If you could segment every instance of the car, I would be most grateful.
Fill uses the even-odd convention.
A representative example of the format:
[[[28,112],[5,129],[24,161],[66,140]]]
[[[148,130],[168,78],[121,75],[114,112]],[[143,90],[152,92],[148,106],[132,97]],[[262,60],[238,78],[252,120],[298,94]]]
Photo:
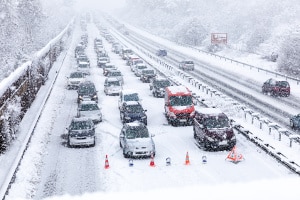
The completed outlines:
[[[123,152],[123,156],[126,158],[131,158],[150,157],[154,157],[156,153],[155,144],[153,140],[154,134],[150,134],[148,130],[147,126],[142,123],[138,122],[132,122],[130,123],[125,123],[122,128],[119,136],[120,146],[122,148]]]
[[[102,122],[102,115],[101,110],[98,105],[95,101],[82,101],[78,106],[78,111],[77,109],[78,115],[78,117],[86,117],[92,119],[92,120],[95,124],[101,122]]]
[[[140,77],[142,70],[146,69],[148,67],[144,64],[136,64],[134,70],[134,74],[138,77]]]
[[[88,118],[82,117],[74,117],[71,122],[68,128],[67,129],[68,133],[67,134],[67,144],[69,147],[80,146],[95,146],[96,141],[95,136],[95,126],[92,120]]]
[[[172,85],[170,81],[166,78],[156,78],[152,80],[149,85],[150,85],[150,90],[151,90],[154,97],[164,97],[165,95],[165,88]]]
[[[104,93],[107,95],[119,95],[122,89],[122,85],[118,79],[114,77],[107,77],[104,82]]]
[[[136,59],[131,62],[130,67],[131,71],[134,72],[136,68],[136,65],[140,64],[144,64],[144,61],[143,60],[139,58],[140,59]]]
[[[109,70],[106,75],[108,77],[114,77],[118,79],[123,86],[124,83],[123,76],[120,70],[115,69],[113,70]]]
[[[284,80],[278,80],[271,78],[269,79],[263,83],[262,88],[262,93],[267,94],[271,94],[269,95],[275,96],[288,97],[290,94],[290,86],[288,82]]]
[[[158,51],[157,49],[156,55],[159,56],[167,56],[167,51],[164,49],[159,49]]]
[[[77,71],[75,72],[71,72],[69,76],[67,78],[67,88],[70,89],[77,89],[80,83],[84,82],[85,80],[85,76],[83,72],[79,72]]]
[[[97,60],[97,66],[101,68],[102,67],[108,63],[110,62],[110,61],[109,57],[105,56],[100,56],[102,57],[98,57]]]
[[[115,65],[107,63],[108,64],[103,65],[102,67],[103,71],[103,75],[106,76],[108,71],[112,69],[117,69],[117,67]]]
[[[124,89],[120,92],[119,96],[118,105],[119,109],[121,109],[122,104],[127,101],[141,101],[140,97],[139,96],[138,92],[134,91],[136,90],[128,89]]]
[[[136,101],[127,101],[123,103],[120,109],[120,118],[122,122],[123,123],[127,123],[135,121],[139,121],[147,125],[147,115],[144,113],[148,110],[145,110],[142,106],[140,102]]]
[[[184,60],[180,62],[179,65],[179,69],[184,70],[190,70],[190,71],[194,70],[194,62],[190,60]]]
[[[141,71],[140,80],[144,83],[150,83],[150,80],[156,77],[156,71],[154,69],[148,68],[146,69],[145,69]]]
[[[236,137],[232,127],[229,119],[226,114],[222,112],[219,108],[196,108],[193,126],[193,131],[195,140],[199,143],[200,146],[207,150],[213,150],[211,151],[220,150],[224,150],[222,149],[231,150],[236,144]]]
[[[89,81],[85,81],[85,82],[80,83],[77,92],[78,94],[77,103],[80,103],[85,100],[91,100],[96,102],[97,104],[98,102],[98,97],[96,88],[93,82]]]
[[[90,64],[88,62],[84,62],[82,61],[78,63],[77,66],[77,71],[81,72],[85,75],[90,75]]]
[[[78,64],[82,62],[84,62],[88,63],[89,67],[90,66],[90,62],[88,57],[84,54],[80,54],[77,58],[77,64]]]
[[[84,54],[85,47],[83,45],[79,44],[75,47],[75,57],[76,59],[79,55]]]
[[[292,116],[290,119],[290,125],[292,129],[300,129],[300,114],[299,114]]]

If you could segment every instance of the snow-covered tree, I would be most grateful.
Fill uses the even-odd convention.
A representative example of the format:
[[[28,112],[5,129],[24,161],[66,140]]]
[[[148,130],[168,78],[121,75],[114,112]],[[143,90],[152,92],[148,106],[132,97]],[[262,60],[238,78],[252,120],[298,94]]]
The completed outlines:
[[[15,99],[8,103],[7,107],[5,109],[4,113],[1,117],[2,123],[2,127],[1,134],[3,142],[2,147],[6,148],[16,137],[17,132],[19,128],[19,125],[21,121],[22,115],[20,99],[21,98],[17,97]]]
[[[292,34],[286,37],[285,41],[282,44],[282,46],[279,53],[278,64],[279,70],[288,73],[286,74],[290,74],[299,75],[300,73],[300,28],[299,31]]]

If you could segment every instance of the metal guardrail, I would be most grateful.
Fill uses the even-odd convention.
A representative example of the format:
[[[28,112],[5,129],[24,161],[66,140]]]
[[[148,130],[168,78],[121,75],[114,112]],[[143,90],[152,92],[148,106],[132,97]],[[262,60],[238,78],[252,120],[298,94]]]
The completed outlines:
[[[251,69],[255,69],[259,72],[262,71],[273,75],[276,77],[280,77],[285,79],[286,80],[291,80],[296,82],[298,86],[300,83],[300,79],[277,72],[269,70],[259,67],[252,65],[239,61],[223,56],[218,55],[207,51],[202,50],[190,45],[188,45],[177,43],[179,45],[188,48],[190,48],[198,52],[200,52],[208,55],[213,56],[217,58],[222,59],[226,61],[231,61],[229,62],[239,64],[241,65],[245,67],[245,66],[249,67],[250,71]]]

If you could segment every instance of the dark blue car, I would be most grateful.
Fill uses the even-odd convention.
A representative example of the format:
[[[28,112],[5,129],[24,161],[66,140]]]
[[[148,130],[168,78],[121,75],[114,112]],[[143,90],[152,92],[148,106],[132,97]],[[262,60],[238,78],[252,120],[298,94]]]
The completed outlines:
[[[167,56],[167,51],[163,49],[159,49],[156,53],[157,56]]]
[[[296,129],[300,129],[300,114],[298,114],[296,115],[291,117],[290,120],[290,124],[291,128]]]
[[[146,126],[147,124],[147,115],[144,113],[148,110],[144,110],[142,106],[139,102],[135,101],[128,101],[123,103],[120,109],[120,118],[122,122],[123,123],[127,123],[137,121],[144,123]]]

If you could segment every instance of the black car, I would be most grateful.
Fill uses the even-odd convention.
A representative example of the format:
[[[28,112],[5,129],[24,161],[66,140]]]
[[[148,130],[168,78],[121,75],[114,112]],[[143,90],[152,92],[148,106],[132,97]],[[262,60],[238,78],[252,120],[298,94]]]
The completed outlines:
[[[236,144],[236,137],[233,131],[233,129],[228,118],[222,111],[217,108],[199,108],[195,113],[193,128],[194,136],[195,139],[203,149],[208,150],[221,150],[226,149],[231,150]]]
[[[141,71],[140,80],[144,83],[150,83],[150,80],[156,77],[156,73],[154,69],[144,69]]]
[[[165,88],[172,85],[170,81],[168,79],[164,78],[155,78],[157,79],[153,79],[153,80],[150,84],[150,90],[152,90],[152,93],[154,97],[164,97],[165,95]]]
[[[291,128],[296,129],[300,129],[300,114],[299,114],[292,116],[290,119],[290,124]]]
[[[86,81],[82,83],[79,85],[77,92],[78,94],[77,102],[80,103],[82,101],[86,100],[90,100],[94,101],[98,103],[98,97],[96,88],[93,82],[89,81]]]
[[[139,121],[147,125],[147,115],[144,113],[148,110],[144,110],[140,102],[134,101],[128,101],[123,103],[120,109],[120,118],[123,123],[127,123],[137,121]]]
[[[284,96],[286,97],[290,95],[290,86],[288,82],[284,80],[278,80],[271,78],[264,82],[262,88],[262,93],[267,94],[269,94],[273,96]]]

